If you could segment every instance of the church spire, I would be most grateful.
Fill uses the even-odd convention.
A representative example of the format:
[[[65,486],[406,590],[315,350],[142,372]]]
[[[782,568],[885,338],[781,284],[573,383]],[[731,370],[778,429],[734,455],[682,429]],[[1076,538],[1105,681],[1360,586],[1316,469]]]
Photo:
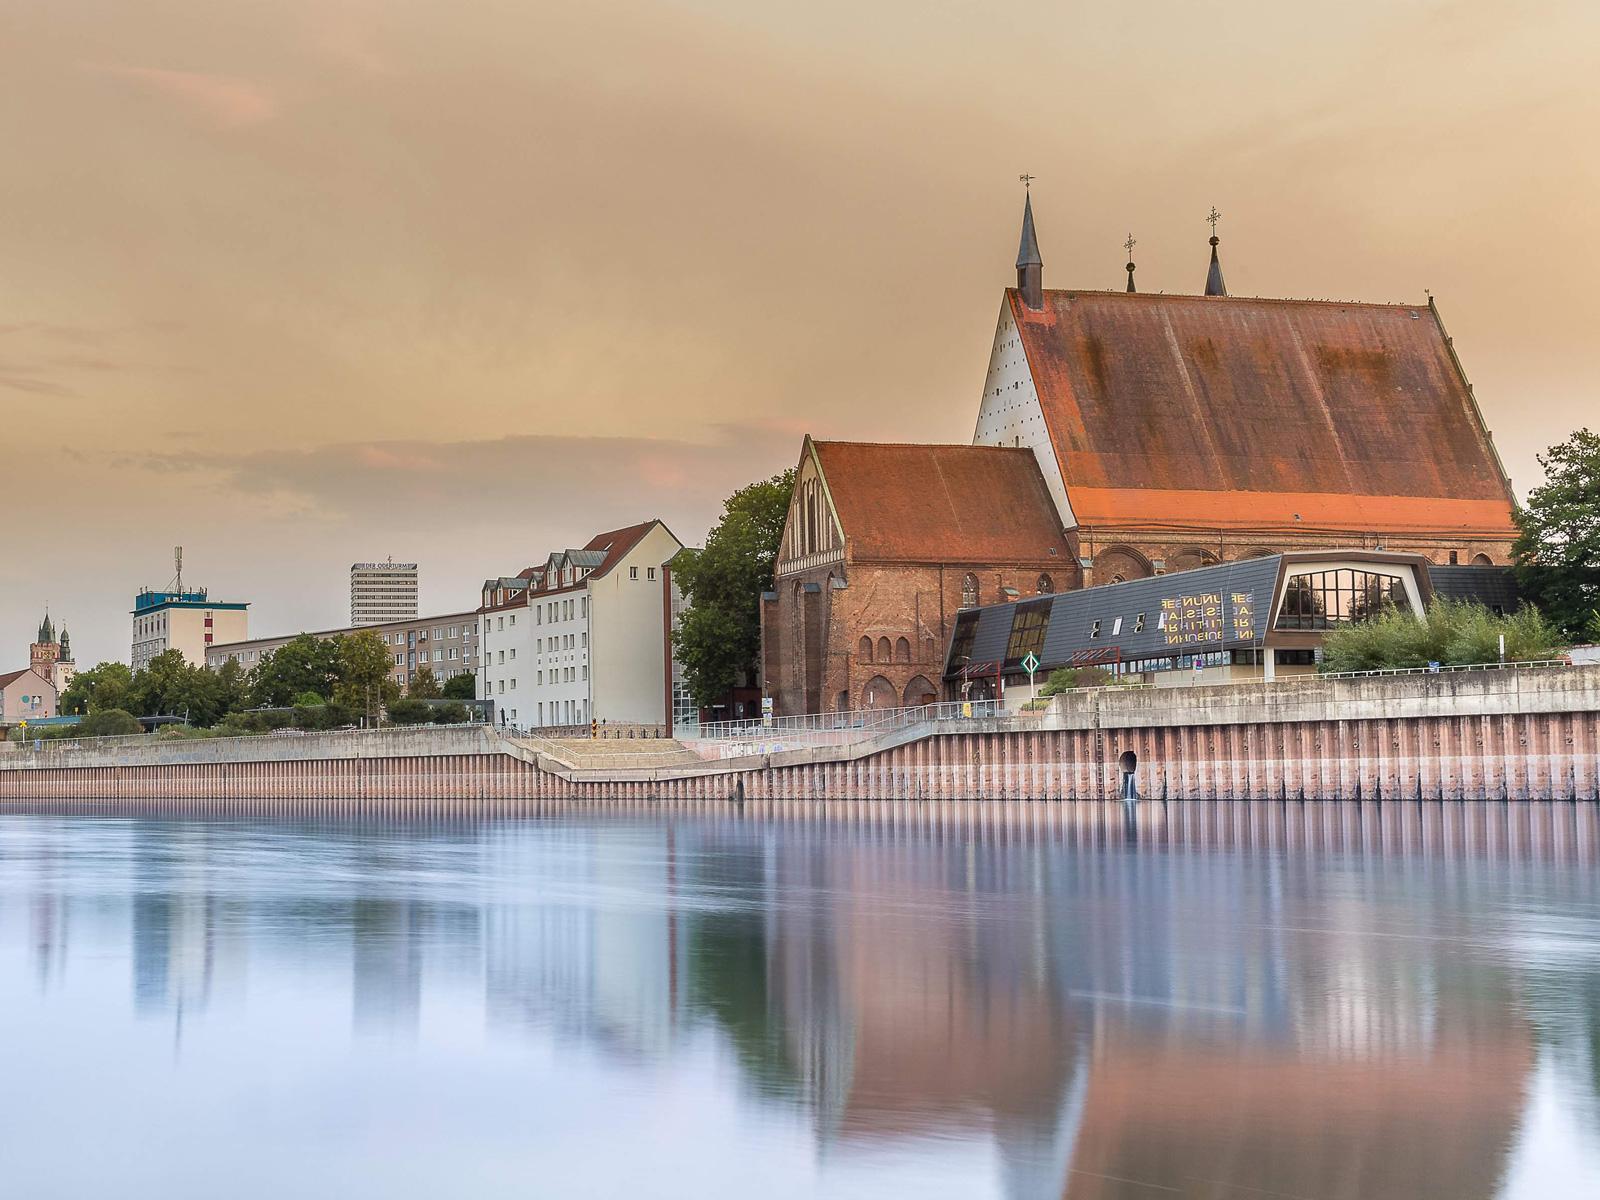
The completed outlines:
[[[1016,265],[1017,273],[1017,287],[1026,306],[1036,311],[1043,308],[1042,285],[1042,259],[1039,252],[1031,205],[1031,175],[1024,174],[1018,177],[1028,189],[1025,202],[1020,243]]]
[[[1126,292],[1133,293],[1137,291],[1134,280],[1135,264],[1133,260],[1132,253],[1136,240],[1130,232],[1124,246],[1128,254],[1128,260],[1125,267],[1128,276],[1126,288]]]
[[[1207,219],[1213,228],[1209,242],[1211,249],[1210,263],[1205,286],[1205,296],[1228,296],[1218,255],[1219,239],[1216,234],[1215,229],[1221,215],[1213,206]]]
[[[47,612],[39,628],[37,641],[42,644],[52,644],[56,640],[53,625]]]
[[[66,662],[73,662],[70,642],[70,636],[64,624],[60,631],[60,654],[59,661]]]

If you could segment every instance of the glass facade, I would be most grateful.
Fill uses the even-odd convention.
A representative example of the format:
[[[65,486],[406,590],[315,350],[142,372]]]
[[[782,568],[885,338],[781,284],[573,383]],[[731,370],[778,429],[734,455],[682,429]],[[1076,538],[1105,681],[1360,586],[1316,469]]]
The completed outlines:
[[[1026,602],[1018,606],[1013,622],[1005,656],[1008,664],[1015,664],[1030,652],[1042,657],[1046,631],[1052,606],[1052,600]]]
[[[1324,630],[1343,624],[1361,621],[1376,615],[1388,606],[1404,607],[1409,603],[1402,579],[1397,576],[1351,569],[1338,569],[1320,572],[1295,575],[1289,579],[1275,626],[1278,630]]]

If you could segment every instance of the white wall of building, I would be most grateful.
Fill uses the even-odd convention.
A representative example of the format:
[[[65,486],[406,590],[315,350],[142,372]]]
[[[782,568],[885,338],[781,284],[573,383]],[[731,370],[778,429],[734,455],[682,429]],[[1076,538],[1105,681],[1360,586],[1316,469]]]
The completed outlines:
[[[974,436],[973,445],[1022,446],[1033,450],[1065,529],[1076,525],[1022,341],[1012,316],[1009,298],[1003,298]]]
[[[248,640],[248,614],[245,608],[208,607],[198,602],[160,606],[151,611],[134,614],[132,624],[131,665],[135,671],[143,668],[152,658],[169,649],[178,649],[192,666],[207,666],[209,649],[214,645]]]
[[[666,640],[666,562],[683,547],[671,533],[658,523],[604,575],[580,577],[559,590],[530,592],[517,606],[479,614],[480,698],[493,700],[505,724],[527,729],[587,724],[592,720],[620,723],[666,724],[671,667]]]
[[[606,576],[590,580],[595,616],[591,650],[595,688],[593,692],[594,714],[600,721],[664,724],[668,721],[671,662],[667,641],[668,603],[664,566],[683,546],[663,525],[656,524]]]

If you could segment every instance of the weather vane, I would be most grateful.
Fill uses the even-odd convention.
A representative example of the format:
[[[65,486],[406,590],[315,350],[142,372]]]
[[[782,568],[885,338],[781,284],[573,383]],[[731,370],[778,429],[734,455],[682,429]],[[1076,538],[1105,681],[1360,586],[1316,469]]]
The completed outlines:
[[[1030,174],[1025,173],[1018,176],[1019,180],[1025,184],[1025,190],[1031,190],[1031,183],[1036,177]]]
[[[1212,235],[1215,236],[1215,230],[1217,223],[1221,218],[1221,215],[1213,205],[1207,218],[1212,228]]]

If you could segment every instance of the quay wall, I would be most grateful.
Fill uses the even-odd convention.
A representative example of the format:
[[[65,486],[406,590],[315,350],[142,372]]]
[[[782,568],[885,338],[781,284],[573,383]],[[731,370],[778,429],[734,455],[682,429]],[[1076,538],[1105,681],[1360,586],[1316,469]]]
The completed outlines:
[[[582,756],[581,766],[485,728],[430,729],[263,738],[69,745],[0,753],[0,806],[22,802],[259,802],[275,804],[449,803],[482,814],[521,812],[549,800],[643,801],[984,800],[1104,800],[1119,796],[1127,762],[1140,797],[1172,800],[1600,800],[1600,668],[1572,668],[1176,689],[1086,692],[1059,697],[1047,712],[913,726],[846,744],[814,744],[776,734],[767,750],[718,760],[631,767],[625,756]]]

